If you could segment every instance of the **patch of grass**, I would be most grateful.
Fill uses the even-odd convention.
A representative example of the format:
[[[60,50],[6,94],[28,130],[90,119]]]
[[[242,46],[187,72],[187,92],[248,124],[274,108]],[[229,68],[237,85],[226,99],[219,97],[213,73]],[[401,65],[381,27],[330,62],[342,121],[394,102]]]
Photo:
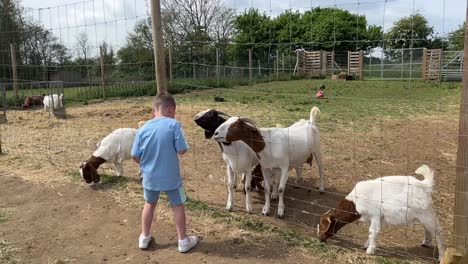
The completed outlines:
[[[308,119],[310,109],[314,106],[319,106],[321,113],[318,118],[318,126],[325,123],[348,124],[354,121],[364,120],[375,121],[384,118],[408,118],[420,115],[425,115],[451,113],[458,107],[460,95],[461,82],[447,82],[435,83],[419,81],[343,81],[321,80],[296,80],[284,82],[275,82],[261,83],[251,86],[240,86],[227,89],[220,88],[204,93],[178,95],[178,102],[197,105],[213,105],[218,109],[232,115],[242,115],[253,118],[263,127],[274,126],[277,121],[285,121],[285,126],[291,125],[295,121],[302,118]],[[315,93],[322,83],[325,87],[325,99],[315,99]],[[224,97],[227,102],[214,104],[213,95]],[[229,111],[235,105],[240,106]],[[356,128],[363,125],[358,124]]]
[[[3,223],[9,220],[9,218],[11,215],[11,211],[4,209],[0,209],[0,223]]]
[[[389,259],[385,258],[378,256],[380,257],[376,257],[374,260],[376,264],[410,264],[410,262],[405,260],[393,259]]]
[[[7,241],[3,240],[0,240],[0,262],[6,264],[13,264],[17,263],[17,260],[14,255],[15,250],[14,249],[12,245],[12,244]]]
[[[102,187],[107,189],[111,188],[115,188],[120,189],[126,187],[129,181],[130,181],[127,177],[123,176],[119,177],[117,176],[104,174],[100,174],[101,178],[100,182]],[[73,180],[78,181],[83,181],[83,180],[78,170],[69,170],[67,174],[72,177]]]

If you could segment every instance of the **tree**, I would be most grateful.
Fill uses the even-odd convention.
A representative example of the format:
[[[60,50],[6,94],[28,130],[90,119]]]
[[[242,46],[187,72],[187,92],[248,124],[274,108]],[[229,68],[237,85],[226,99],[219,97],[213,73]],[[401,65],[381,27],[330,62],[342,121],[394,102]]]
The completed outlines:
[[[316,50],[332,50],[342,51],[366,49],[370,47],[376,47],[378,44],[377,40],[382,39],[382,30],[381,26],[369,25],[368,26],[366,16],[353,14],[346,10],[335,8],[323,8],[317,7],[305,12],[302,19],[302,28],[303,32],[302,39],[304,42],[308,43],[307,47]]]
[[[385,48],[390,50],[386,50],[386,54],[392,59],[400,58],[401,51],[395,51],[395,49],[423,48],[429,46],[433,37],[434,31],[433,27],[429,26],[428,22],[426,18],[420,14],[417,13],[408,17],[404,17],[395,22],[393,26],[385,35]]]
[[[1,38],[0,45],[0,64],[1,62],[0,71],[0,77],[6,79],[11,79],[11,72],[10,67],[11,63],[10,58],[10,44],[14,45],[16,49],[19,49],[22,40],[23,34],[23,30],[21,24],[20,15],[22,11],[19,5],[19,1],[15,0],[0,0],[0,34]],[[21,53],[16,55],[20,57]],[[21,61],[21,58],[18,58],[18,61]]]
[[[465,26],[465,23],[464,23],[461,25],[455,30],[449,33],[448,34],[448,48],[451,50],[460,51],[464,49]]]

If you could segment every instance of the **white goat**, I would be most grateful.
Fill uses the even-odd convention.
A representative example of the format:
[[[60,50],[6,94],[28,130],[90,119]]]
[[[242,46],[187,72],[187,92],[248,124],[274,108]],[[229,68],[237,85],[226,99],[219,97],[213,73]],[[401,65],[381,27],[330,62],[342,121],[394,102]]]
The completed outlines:
[[[98,143],[98,148],[89,159],[83,162],[80,167],[80,173],[81,175],[87,183],[98,183],[100,180],[100,176],[97,172],[97,170],[102,163],[107,162],[111,162],[115,164],[117,172],[117,176],[123,176],[123,170],[122,161],[132,159],[131,150],[135,136],[137,132],[137,129],[131,128],[120,128],[115,130]]]
[[[48,111],[46,110],[53,111],[53,109],[55,109],[62,108],[63,106],[63,93],[59,95],[55,94],[49,95],[45,95],[43,99],[44,111]]]
[[[245,118],[231,117],[216,130],[214,136],[215,140],[222,142],[229,142],[242,141],[248,145],[258,155],[264,179],[265,197],[265,204],[262,210],[262,214],[267,215],[270,209],[270,183],[273,170],[280,170],[280,178],[278,190],[279,195],[278,214],[280,218],[284,216],[284,193],[288,176],[289,167],[301,167],[309,158],[313,154],[319,167],[320,179],[320,191],[324,191],[323,174],[323,165],[321,160],[319,132],[315,125],[315,118],[320,109],[313,107],[310,113],[310,117],[309,121],[301,120],[287,128],[262,128],[258,129],[253,121]],[[246,189],[250,187],[250,178],[246,178]],[[247,193],[248,200],[250,194]]]
[[[381,229],[381,221],[383,220],[387,223],[397,225],[404,225],[413,224],[417,221],[424,225],[425,234],[422,246],[430,246],[434,235],[437,242],[440,260],[445,251],[441,230],[435,211],[432,204],[432,194],[434,173],[427,165],[423,165],[414,172],[424,176],[424,180],[421,181],[412,176],[389,176],[366,181],[362,181],[357,183],[352,191],[340,203],[336,209],[333,209],[321,216],[317,231],[321,242],[326,240],[347,224],[357,220],[370,222],[369,233],[368,239],[364,247],[367,248],[367,254],[375,254],[377,237]]]

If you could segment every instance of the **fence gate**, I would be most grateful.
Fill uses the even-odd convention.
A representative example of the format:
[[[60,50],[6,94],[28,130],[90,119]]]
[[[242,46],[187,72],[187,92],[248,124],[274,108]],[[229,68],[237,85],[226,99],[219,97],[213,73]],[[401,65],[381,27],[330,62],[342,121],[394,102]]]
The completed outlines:
[[[7,99],[6,88],[4,85],[0,84],[0,95],[1,99],[0,116],[0,124],[3,124],[7,122],[6,110],[7,106]]]
[[[363,80],[363,52],[361,51],[356,51],[354,52],[348,51],[348,75],[351,75],[356,76],[356,79],[361,80]]]
[[[423,48],[423,53],[422,77],[423,80],[434,80],[439,81],[441,77],[441,70],[442,54],[442,50],[440,49],[429,49]]]
[[[60,118],[66,118],[65,98],[64,93],[63,82],[59,81],[50,81],[52,82],[48,82],[48,94],[50,97],[52,102],[50,111],[54,114],[55,117]]]

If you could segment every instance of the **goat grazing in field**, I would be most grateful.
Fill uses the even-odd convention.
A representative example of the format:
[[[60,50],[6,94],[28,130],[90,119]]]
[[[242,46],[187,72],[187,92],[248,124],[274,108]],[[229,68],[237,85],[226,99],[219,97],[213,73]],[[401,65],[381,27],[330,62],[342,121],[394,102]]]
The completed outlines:
[[[23,105],[23,109],[28,109],[34,106],[42,106],[43,104],[44,95],[45,96],[47,95],[45,94],[41,95],[39,95],[29,96],[25,98]]]
[[[236,117],[232,117],[218,127],[214,134],[215,140],[222,143],[229,143],[241,141],[248,145],[258,156],[259,162],[261,166],[264,179],[265,199],[265,205],[262,210],[262,214],[267,215],[270,209],[270,187],[271,177],[274,171],[280,171],[280,178],[278,190],[279,195],[278,214],[280,218],[284,216],[284,193],[288,176],[289,168],[296,167],[301,167],[303,163],[310,159],[312,153],[319,167],[320,181],[320,191],[324,192],[324,179],[320,148],[320,137],[319,132],[315,125],[315,118],[319,110],[316,106],[311,109],[309,120],[301,120],[286,128],[257,128],[257,126],[251,119]],[[247,198],[249,198],[250,182],[250,178],[246,177],[246,184]]]
[[[80,173],[86,183],[90,184],[92,183],[100,183],[100,175],[96,172],[100,165],[106,162],[111,162],[115,164],[117,171],[117,176],[123,176],[123,168],[122,163],[123,161],[132,159],[131,150],[135,136],[137,132],[137,129],[131,128],[120,128],[115,130],[98,143],[98,148],[89,159],[83,162],[80,166]]]
[[[419,180],[412,176],[388,176],[372,180],[362,181],[357,183],[352,191],[341,201],[336,209],[332,209],[320,217],[320,223],[317,228],[318,236],[321,241],[325,241],[336,233],[347,224],[358,220],[370,223],[368,239],[364,247],[367,248],[367,254],[375,254],[377,237],[381,229],[381,221],[383,220],[387,223],[397,225],[405,225],[412,224],[418,221],[424,226],[425,234],[422,246],[430,246],[434,235],[437,242],[440,260],[445,251],[441,230],[432,202],[432,194],[434,173],[427,165],[423,165],[414,172],[424,176],[424,180]]]
[[[63,94],[57,95],[58,94],[53,94],[51,95],[45,95],[43,98],[44,111],[48,111],[46,110],[53,111],[54,108],[55,109],[62,108],[63,106]]]

